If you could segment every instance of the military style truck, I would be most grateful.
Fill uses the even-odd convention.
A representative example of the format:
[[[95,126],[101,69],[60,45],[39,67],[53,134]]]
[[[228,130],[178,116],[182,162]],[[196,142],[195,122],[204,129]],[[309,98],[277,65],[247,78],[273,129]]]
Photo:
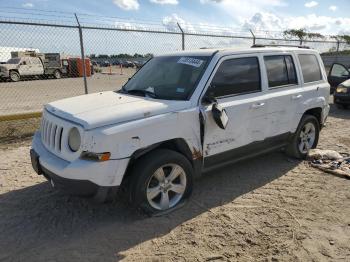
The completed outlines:
[[[8,60],[7,63],[0,65],[0,78],[9,79],[14,82],[20,81],[22,79],[26,77],[34,77],[32,76],[46,77],[51,76],[58,79],[67,74],[68,70],[68,59],[62,59],[59,53],[37,53],[33,51],[27,51],[23,52],[21,51],[19,52],[11,52],[11,59]]]

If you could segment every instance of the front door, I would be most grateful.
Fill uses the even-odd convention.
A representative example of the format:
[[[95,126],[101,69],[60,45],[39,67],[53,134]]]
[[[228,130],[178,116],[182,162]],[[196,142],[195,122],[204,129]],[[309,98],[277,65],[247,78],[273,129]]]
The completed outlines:
[[[343,65],[342,64],[334,63],[331,68],[328,77],[328,81],[331,86],[331,93],[333,93],[334,89],[341,83],[350,78],[350,73],[348,69]]]
[[[31,75],[31,65],[29,59],[27,57],[23,57],[21,60],[19,67],[19,69],[18,69],[21,76],[24,76]]]
[[[206,168],[227,162],[235,158],[239,158],[254,149],[254,142],[265,140],[266,134],[266,102],[262,95],[260,66],[258,56],[232,56],[224,59],[216,68],[215,73],[210,81],[211,83],[206,93],[206,96],[215,97],[219,105],[225,110],[228,117],[228,123],[225,129],[220,128],[214,121],[211,110],[213,105],[203,105],[204,123],[204,143],[203,147],[204,157],[204,167]]]

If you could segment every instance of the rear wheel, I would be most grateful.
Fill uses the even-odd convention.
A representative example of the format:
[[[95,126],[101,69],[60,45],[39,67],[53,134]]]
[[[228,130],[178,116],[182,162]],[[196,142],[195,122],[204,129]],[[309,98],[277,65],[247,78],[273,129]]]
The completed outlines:
[[[318,143],[320,127],[319,128],[319,123],[316,117],[312,115],[304,115],[301,120],[297,129],[297,130],[293,136],[291,141],[287,148],[287,154],[293,157],[297,158],[302,159],[306,157],[309,150],[315,148]]]
[[[16,82],[18,82],[20,80],[20,76],[18,72],[15,71],[11,71],[9,76],[10,76],[11,81]]]
[[[55,70],[54,75],[55,79],[60,79],[61,77],[61,72],[59,70]]]
[[[185,200],[191,194],[192,188],[192,167],[189,161],[182,155],[174,151],[163,149],[159,149],[143,157],[137,162],[132,171],[130,185],[130,190],[132,204],[140,208],[148,214],[152,214],[167,211],[173,209]]]

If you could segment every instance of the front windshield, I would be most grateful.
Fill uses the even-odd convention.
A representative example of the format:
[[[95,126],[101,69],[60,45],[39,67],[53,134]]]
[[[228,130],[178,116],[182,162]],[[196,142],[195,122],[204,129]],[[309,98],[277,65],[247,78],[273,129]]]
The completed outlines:
[[[152,59],[148,62],[125,84],[120,92],[136,94],[136,91],[142,91],[137,94],[148,94],[152,97],[160,99],[179,100],[188,100],[207,65],[210,57],[208,56],[160,56]]]
[[[20,62],[20,58],[11,58],[13,59],[9,59],[7,62],[7,64],[18,64]]]

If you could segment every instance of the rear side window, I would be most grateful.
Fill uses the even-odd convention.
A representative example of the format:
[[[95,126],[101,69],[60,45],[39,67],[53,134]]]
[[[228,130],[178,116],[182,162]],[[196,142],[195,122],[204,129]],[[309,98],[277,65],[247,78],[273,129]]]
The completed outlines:
[[[222,63],[219,67],[213,79],[211,84],[211,88],[210,92],[216,97],[241,94],[259,91],[261,90],[261,85],[259,63],[257,57],[248,57],[244,58],[239,58],[227,60]]]
[[[301,66],[303,76],[304,80],[304,83],[312,82],[322,80],[322,76],[320,67],[316,56],[312,54],[300,54],[298,55]]]
[[[274,56],[264,56],[264,60],[267,72],[269,86],[270,88],[287,85],[297,84],[296,72],[292,57],[289,55],[276,55]]]

